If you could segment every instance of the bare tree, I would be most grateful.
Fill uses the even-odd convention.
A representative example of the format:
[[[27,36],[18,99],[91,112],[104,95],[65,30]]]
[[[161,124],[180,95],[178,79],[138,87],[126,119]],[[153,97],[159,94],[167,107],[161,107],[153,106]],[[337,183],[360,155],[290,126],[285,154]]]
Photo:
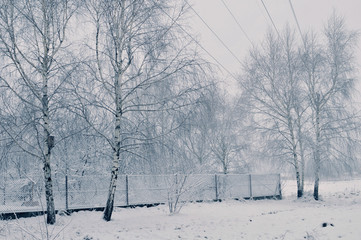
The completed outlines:
[[[192,110],[188,116],[185,116],[185,121],[176,137],[178,138],[178,148],[183,157],[183,161],[189,162],[188,168],[198,172],[206,172],[214,170],[211,160],[212,149],[211,148],[211,137],[214,126],[216,109],[216,102],[215,98],[218,90],[214,84],[213,86],[203,93],[199,100],[197,105]]]
[[[319,182],[321,166],[335,158],[344,159],[352,142],[352,133],[356,133],[356,129],[355,115],[349,112],[351,108],[344,104],[350,104],[351,91],[354,85],[354,73],[355,67],[354,52],[357,40],[357,33],[346,29],[344,20],[334,13],[330,18],[324,30],[325,38],[325,42],[321,42],[315,34],[310,34],[304,37],[305,41],[304,50],[302,53],[302,60],[305,71],[305,75],[304,80],[307,87],[307,93],[312,111],[312,135],[313,149],[314,171],[314,199],[319,200]]]
[[[270,143],[278,153],[277,158],[291,155],[292,159],[290,162],[295,170],[298,190],[298,197],[302,197],[305,172],[305,161],[313,162],[314,181],[314,197],[317,201],[319,197],[318,191],[321,168],[340,166],[351,166],[353,161],[358,125],[357,115],[353,113],[350,98],[354,80],[354,49],[356,45],[357,33],[346,30],[343,20],[334,14],[330,19],[325,29],[323,41],[313,33],[303,36],[302,44],[298,44],[292,32],[287,29],[281,40],[270,34],[262,50],[254,49],[250,55],[250,60],[245,66],[245,83],[241,82],[249,94],[252,105],[251,109],[255,114],[255,121],[259,126],[271,139]],[[312,159],[306,159],[312,155]]]
[[[216,114],[212,130],[210,134],[210,144],[212,152],[212,156],[218,166],[221,165],[222,172],[226,174],[232,171],[237,172],[244,171],[248,166],[245,158],[242,153],[246,146],[246,141],[244,141],[243,123],[245,122],[245,114],[239,114],[243,111],[238,111],[242,107],[237,106],[226,100],[226,94],[222,95],[219,95],[216,110]]]
[[[82,109],[89,109],[84,111],[84,115],[95,132],[107,139],[113,153],[110,185],[103,218],[107,221],[111,219],[114,203],[114,199],[118,174],[124,164],[124,154],[131,154],[141,158],[142,154],[136,153],[141,143],[148,140],[146,129],[149,124],[144,121],[145,113],[155,113],[163,111],[178,111],[184,107],[192,104],[196,99],[194,95],[200,87],[195,69],[199,67],[198,57],[194,49],[194,42],[182,33],[181,20],[185,12],[184,6],[169,1],[117,0],[103,1],[91,1],[87,3],[87,9],[92,19],[94,30],[94,42],[89,44],[93,55],[89,57],[95,60],[89,63],[89,69],[94,80],[91,92],[85,86],[83,92],[79,92],[79,97],[82,103]]]
[[[44,176],[47,210],[47,224],[55,224],[55,211],[52,186],[51,161],[52,150],[54,146],[54,138],[52,134],[51,119],[55,111],[59,106],[58,95],[70,73],[68,62],[64,62],[64,51],[65,37],[70,20],[76,9],[75,1],[61,0],[48,1],[44,0],[31,1],[31,0],[12,1],[3,0],[0,6],[0,51],[5,60],[3,65],[1,80],[12,95],[14,109],[20,104],[27,113],[29,119],[20,118],[25,121],[21,128],[15,125],[13,129],[3,125],[1,125],[22,150],[34,157],[42,160]],[[24,132],[29,133],[30,129],[34,132],[24,136]]]
[[[260,49],[255,48],[250,52],[250,56],[247,60],[244,67],[245,74],[240,81],[241,86],[245,88],[245,94],[249,96],[250,109],[253,113],[256,124],[256,128],[266,133],[270,140],[269,145],[274,150],[273,154],[278,158],[283,159],[292,165],[296,174],[297,186],[297,193],[298,197],[302,197],[303,193],[304,158],[300,156],[299,146],[302,146],[301,137],[304,112],[307,108],[304,104],[300,78],[301,74],[300,68],[301,64],[298,55],[297,40],[293,31],[287,28],[281,38],[279,38],[271,32],[267,36],[265,41]]]

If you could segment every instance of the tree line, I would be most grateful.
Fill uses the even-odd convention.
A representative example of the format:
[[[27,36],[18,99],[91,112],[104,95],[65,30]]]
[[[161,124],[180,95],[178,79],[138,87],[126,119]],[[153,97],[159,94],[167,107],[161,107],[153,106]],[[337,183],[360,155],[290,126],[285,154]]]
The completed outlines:
[[[56,222],[52,178],[58,174],[75,174],[81,176],[95,174],[110,174],[108,196],[103,218],[108,222],[111,218],[118,174],[142,174],[220,172],[225,173],[269,170],[267,160],[273,165],[289,163],[297,180],[298,198],[303,195],[305,174],[308,167],[313,170],[315,182],[314,197],[318,199],[319,176],[333,167],[353,170],[357,163],[357,133],[359,121],[349,102],[355,79],[354,49],[357,42],[357,33],[346,30],[343,20],[335,15],[331,17],[322,36],[310,31],[299,40],[292,29],[286,28],[281,37],[270,32],[259,46],[251,49],[239,77],[240,92],[237,99],[229,99],[218,86],[216,78],[212,76],[217,69],[205,60],[194,37],[185,31],[189,15],[187,5],[176,1],[114,0],[108,1],[48,0],[3,0],[0,4],[0,136],[1,171],[15,178],[33,174],[43,174],[47,209],[47,222],[52,225]]]
[[[357,45],[358,32],[347,30],[344,19],[334,13],[329,19],[321,34],[311,31],[297,39],[295,31],[287,27],[279,37],[272,32],[268,33],[261,47],[252,49],[244,68],[244,72],[241,83],[247,91],[248,99],[254,119],[254,124],[269,140],[267,149],[271,155],[291,165],[295,174],[297,182],[297,196],[302,198],[304,191],[304,182],[306,165],[310,166],[313,172],[314,186],[313,196],[317,201],[319,197],[319,182],[321,167],[325,170],[333,169],[353,171],[356,167],[357,158],[355,154],[359,145],[358,138],[360,123],[358,112],[352,105],[352,93],[355,87],[356,77],[355,49]]]

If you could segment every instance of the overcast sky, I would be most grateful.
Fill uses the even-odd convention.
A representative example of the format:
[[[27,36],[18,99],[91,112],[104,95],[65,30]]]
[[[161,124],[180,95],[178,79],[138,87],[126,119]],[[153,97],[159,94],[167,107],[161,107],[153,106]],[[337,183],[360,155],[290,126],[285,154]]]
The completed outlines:
[[[243,61],[251,45],[250,40],[257,44],[262,40],[268,28],[272,27],[271,22],[263,5],[261,0],[223,0],[248,36],[249,41],[235,21],[221,0],[188,0],[194,9],[239,59]],[[311,29],[317,31],[321,31],[325,23],[334,10],[346,19],[346,25],[349,29],[361,31],[361,0],[292,0],[292,4],[299,22],[300,27],[303,32]],[[240,64],[224,46],[220,42],[217,38],[206,26],[195,13],[190,10],[194,15],[191,19],[191,26],[194,32],[198,37],[202,46],[206,49],[223,65],[231,72],[235,75],[240,72]],[[294,19],[290,5],[289,0],[263,0],[278,30],[281,31],[284,26],[288,24],[292,27],[296,27],[296,23]],[[220,77],[224,79],[228,82],[231,82],[231,77],[224,70]],[[361,66],[361,44],[357,48],[358,62]],[[205,53],[210,62],[215,62]]]

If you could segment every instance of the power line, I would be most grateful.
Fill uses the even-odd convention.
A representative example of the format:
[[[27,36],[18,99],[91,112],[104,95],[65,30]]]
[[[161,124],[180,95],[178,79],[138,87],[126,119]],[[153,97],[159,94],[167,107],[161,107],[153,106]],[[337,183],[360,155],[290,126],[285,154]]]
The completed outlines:
[[[232,12],[227,5],[224,0],[221,0],[223,4],[228,11],[231,15],[236,23],[250,43],[253,45],[253,44],[248,35],[243,28]]]
[[[270,19],[272,24],[278,35],[281,40],[281,38],[280,34],[270,14],[263,0],[261,0],[262,3],[264,8],[268,15],[269,19]]]
[[[303,36],[298,20],[296,14],[292,3],[291,0],[289,0],[289,2],[292,12],[298,28],[302,41],[304,45],[305,46],[306,46]]]
[[[185,1],[193,11],[207,27],[217,38],[221,43],[229,52],[241,65],[242,63],[238,58],[229,48],[217,34],[213,30],[205,21],[195,10],[188,2],[187,0],[185,0]]]
[[[218,65],[222,68],[232,77],[237,81],[239,81],[238,80],[234,74],[233,74],[222,64],[206,49],[190,34],[171,16],[167,13],[164,9],[157,5],[157,7],[171,19],[179,28],[195,42],[198,46],[202,48],[202,50],[206,52]]]
[[[260,1],[255,1],[259,10],[266,21],[268,21],[268,19],[264,12],[263,8],[262,7],[259,2]]]

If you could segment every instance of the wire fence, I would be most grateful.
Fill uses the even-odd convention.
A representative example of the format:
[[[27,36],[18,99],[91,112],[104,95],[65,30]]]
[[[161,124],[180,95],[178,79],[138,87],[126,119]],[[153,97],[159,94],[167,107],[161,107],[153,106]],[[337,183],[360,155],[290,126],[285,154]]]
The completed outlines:
[[[145,204],[166,203],[173,194],[179,195],[179,201],[199,201],[233,199],[270,197],[281,198],[280,175],[276,174],[257,175],[253,174],[229,174],[225,175],[221,174],[201,174],[183,175],[179,174],[177,175],[122,175],[118,177],[117,188],[115,195],[115,206],[128,206]],[[71,209],[104,207],[106,202],[110,177],[103,175],[79,176],[63,175],[57,174],[53,179],[54,198],[56,209],[60,210],[62,209],[66,210]],[[46,208],[43,179],[41,176],[37,177],[16,179],[10,179],[5,176],[0,176],[0,213],[35,211],[41,211]]]

